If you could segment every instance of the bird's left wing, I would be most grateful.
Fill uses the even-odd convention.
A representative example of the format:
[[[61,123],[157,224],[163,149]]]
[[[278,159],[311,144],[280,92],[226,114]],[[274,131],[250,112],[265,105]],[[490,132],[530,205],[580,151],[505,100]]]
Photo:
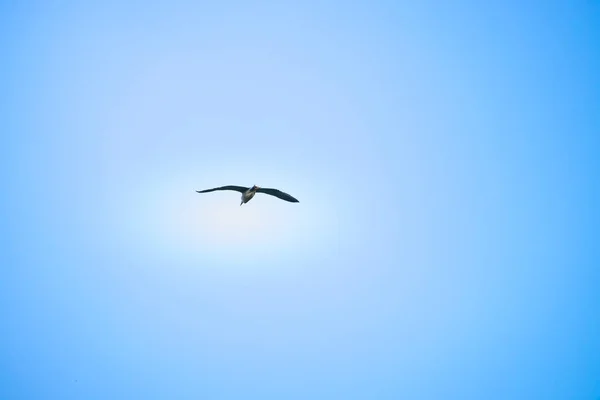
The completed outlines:
[[[226,186],[209,189],[205,190],[197,191],[196,192],[200,193],[204,193],[216,191],[221,190],[230,190],[237,191],[243,193],[249,188],[245,187],[228,185],[230,186]]]
[[[299,202],[297,199],[288,194],[276,189],[266,188],[259,188],[256,192],[268,194],[289,202]]]

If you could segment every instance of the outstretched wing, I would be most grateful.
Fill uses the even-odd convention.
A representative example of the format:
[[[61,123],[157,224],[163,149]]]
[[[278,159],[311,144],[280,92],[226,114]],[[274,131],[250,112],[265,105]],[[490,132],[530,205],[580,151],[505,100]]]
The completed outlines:
[[[222,190],[230,190],[237,191],[243,193],[249,189],[250,188],[245,187],[229,185],[230,186],[226,186],[209,189],[205,190],[197,191],[195,192],[201,193],[205,193]]]
[[[256,192],[268,194],[289,202],[299,202],[297,199],[288,194],[276,189],[266,188],[259,188]]]

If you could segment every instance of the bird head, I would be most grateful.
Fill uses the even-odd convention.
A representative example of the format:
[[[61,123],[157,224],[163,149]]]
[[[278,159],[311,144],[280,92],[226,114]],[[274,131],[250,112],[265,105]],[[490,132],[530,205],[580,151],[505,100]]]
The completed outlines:
[[[259,189],[260,187],[256,185],[253,185],[252,190],[255,191]]]

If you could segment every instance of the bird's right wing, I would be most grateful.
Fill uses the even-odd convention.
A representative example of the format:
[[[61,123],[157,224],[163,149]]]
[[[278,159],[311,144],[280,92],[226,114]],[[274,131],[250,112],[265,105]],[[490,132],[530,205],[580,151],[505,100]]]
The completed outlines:
[[[197,191],[196,192],[200,193],[204,193],[222,190],[230,190],[237,191],[243,193],[249,189],[250,188],[245,187],[229,185],[230,186],[226,186],[209,189],[205,190]]]
[[[259,188],[256,192],[268,194],[279,198],[286,201],[291,202],[297,203],[299,202],[297,199],[290,195],[286,193],[276,189],[268,188]]]

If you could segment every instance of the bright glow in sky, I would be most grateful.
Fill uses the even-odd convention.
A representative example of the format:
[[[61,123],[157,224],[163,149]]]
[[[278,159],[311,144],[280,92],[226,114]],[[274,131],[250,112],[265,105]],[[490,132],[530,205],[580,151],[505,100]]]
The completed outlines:
[[[60,1],[6,1],[0,4],[0,172],[2,179],[0,277],[0,398],[5,399],[455,399],[600,399],[600,196],[598,175],[600,152],[600,4],[596,1],[456,2],[202,2],[196,1],[82,2]],[[238,192],[195,193],[218,185],[256,185],[282,189],[301,200],[295,205],[261,194],[240,208]]]
[[[285,252],[291,257],[308,252],[321,250],[343,233],[338,229],[340,222],[337,218],[336,205],[325,195],[319,196],[319,185],[298,179],[294,181],[296,190],[314,194],[302,202],[302,208],[267,195],[258,194],[247,204],[240,206],[240,194],[236,192],[216,192],[200,195],[194,191],[182,192],[178,188],[187,187],[202,189],[210,187],[199,187],[188,172],[188,179],[172,175],[162,186],[153,181],[137,187],[137,193],[142,193],[146,200],[141,200],[137,197],[130,203],[126,212],[131,231],[127,235],[139,236],[140,244],[145,247],[150,240],[155,251],[164,252],[171,257],[186,255],[193,257],[210,256],[222,261],[232,260],[243,267],[247,258],[259,258],[264,263],[278,259]],[[298,207],[292,213],[289,207]]]

